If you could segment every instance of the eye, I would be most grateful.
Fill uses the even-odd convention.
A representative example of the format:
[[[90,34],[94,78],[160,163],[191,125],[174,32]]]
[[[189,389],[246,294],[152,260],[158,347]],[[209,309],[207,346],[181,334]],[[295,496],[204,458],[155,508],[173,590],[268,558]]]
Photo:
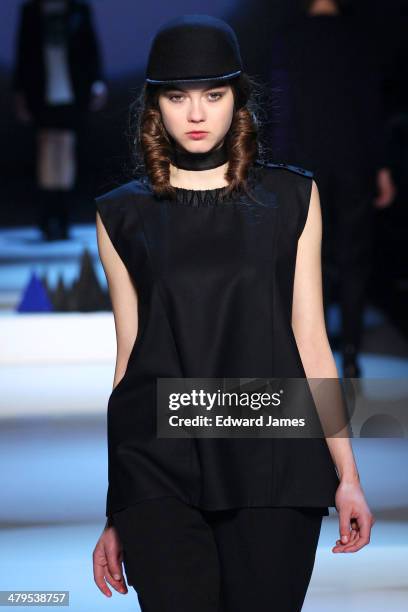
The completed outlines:
[[[209,96],[218,96],[214,99],[215,98],[211,98],[211,101],[216,101],[220,99],[224,94],[220,92],[211,92],[210,91]]]
[[[216,101],[223,97],[224,93],[222,92],[210,92],[208,95],[210,99],[211,102]],[[170,101],[177,103],[179,103],[184,96],[182,95],[184,94],[171,94],[167,96]]]
[[[168,98],[170,101],[174,101],[175,97],[177,99],[179,99],[183,97],[181,94],[172,94],[174,95],[169,95]],[[179,100],[176,100],[176,104],[178,101]]]

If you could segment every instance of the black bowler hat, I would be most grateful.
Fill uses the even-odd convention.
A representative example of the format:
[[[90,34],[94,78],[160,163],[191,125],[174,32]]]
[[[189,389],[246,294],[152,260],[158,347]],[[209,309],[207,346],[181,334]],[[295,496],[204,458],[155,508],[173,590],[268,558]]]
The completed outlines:
[[[154,84],[171,83],[178,81],[193,81],[224,80],[238,76],[243,70],[238,41],[235,32],[225,21],[208,15],[195,14],[193,15],[183,15],[167,22],[160,28],[153,39],[149,54],[146,71],[146,82]]]

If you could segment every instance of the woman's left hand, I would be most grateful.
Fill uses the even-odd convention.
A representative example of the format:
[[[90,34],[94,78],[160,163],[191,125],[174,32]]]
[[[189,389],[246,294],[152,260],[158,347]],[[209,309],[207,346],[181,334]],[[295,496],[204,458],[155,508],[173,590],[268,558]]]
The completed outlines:
[[[336,541],[336,546],[332,547],[332,552],[356,552],[370,542],[371,529],[375,521],[375,519],[369,508],[360,484],[358,480],[354,481],[341,480],[336,492],[335,502],[337,510],[339,514],[339,527],[340,539]]]

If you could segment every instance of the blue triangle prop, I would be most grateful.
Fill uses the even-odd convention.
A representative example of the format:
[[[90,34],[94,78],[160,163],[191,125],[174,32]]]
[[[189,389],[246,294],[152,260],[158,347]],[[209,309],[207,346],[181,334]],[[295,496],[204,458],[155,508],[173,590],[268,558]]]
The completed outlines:
[[[30,279],[24,291],[21,299],[16,309],[17,312],[49,312],[54,310],[53,306],[50,300],[43,284],[35,272],[32,272]]]

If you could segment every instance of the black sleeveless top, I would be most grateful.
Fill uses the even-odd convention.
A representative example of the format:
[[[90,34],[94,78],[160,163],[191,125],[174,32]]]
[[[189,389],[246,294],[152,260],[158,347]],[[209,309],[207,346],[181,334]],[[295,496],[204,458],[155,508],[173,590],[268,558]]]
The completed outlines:
[[[198,191],[176,188],[176,199],[163,199],[155,195],[147,179],[133,180],[95,199],[97,210],[116,250],[128,270],[138,295],[138,332],[124,375],[109,397],[107,418],[109,483],[106,502],[106,515],[112,520],[113,513],[145,499],[174,496],[206,511],[251,506],[297,506],[317,508],[327,516],[329,506],[335,506],[335,495],[339,480],[325,438],[163,438],[156,435],[156,377],[181,378],[232,377],[239,378],[306,377],[291,326],[291,314],[297,241],[306,222],[312,186],[312,172],[282,164],[265,164],[257,161],[251,169],[250,185],[257,204],[245,195],[226,199],[222,197],[225,188]]]

